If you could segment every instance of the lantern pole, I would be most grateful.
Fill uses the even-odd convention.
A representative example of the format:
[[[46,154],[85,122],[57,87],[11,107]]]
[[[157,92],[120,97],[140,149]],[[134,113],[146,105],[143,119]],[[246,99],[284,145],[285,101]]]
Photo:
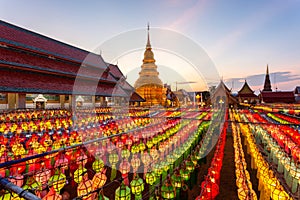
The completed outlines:
[[[9,181],[5,178],[4,179],[1,175],[0,178],[0,185],[1,185],[6,189],[15,193],[18,194],[19,197],[22,197],[26,199],[27,200],[41,200],[40,198],[29,192],[16,185],[15,185]]]

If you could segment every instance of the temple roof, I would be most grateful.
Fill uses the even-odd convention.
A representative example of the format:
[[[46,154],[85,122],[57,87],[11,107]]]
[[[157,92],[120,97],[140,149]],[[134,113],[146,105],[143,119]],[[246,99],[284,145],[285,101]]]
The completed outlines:
[[[120,86],[116,85],[117,81],[113,75],[113,73],[109,73],[109,69],[101,56],[78,48],[39,34],[5,22],[0,20],[0,64],[1,68],[0,79],[0,91],[7,92],[37,93],[58,94],[80,94],[84,95],[117,96],[129,96]]]
[[[295,89],[294,93],[296,94],[300,94],[300,86],[297,86]]]
[[[138,93],[134,92],[131,94],[130,100],[128,101],[133,102],[145,102],[145,99],[141,97]]]
[[[0,30],[1,28],[0,37],[0,44],[6,43],[12,46],[16,46],[19,48],[25,49],[43,54],[50,55],[54,57],[60,58],[72,61],[81,63],[85,61],[91,65],[100,67],[101,68],[107,66],[99,66],[99,58],[103,60],[100,56],[93,53],[62,42],[35,32],[22,28],[0,20]],[[88,55],[88,60],[86,59]]]
[[[250,98],[252,97],[257,98],[257,96],[255,95],[253,90],[251,89],[246,80],[245,80],[244,84],[240,90],[238,91],[238,95],[236,96],[241,97]]]
[[[293,91],[279,91],[275,92],[263,91],[260,94],[260,98],[261,98],[263,102],[268,103],[293,103],[295,102],[295,98],[294,93]]]
[[[245,80],[244,84],[240,90],[237,92],[240,94],[246,94],[253,93],[255,92],[251,89],[246,80]]]

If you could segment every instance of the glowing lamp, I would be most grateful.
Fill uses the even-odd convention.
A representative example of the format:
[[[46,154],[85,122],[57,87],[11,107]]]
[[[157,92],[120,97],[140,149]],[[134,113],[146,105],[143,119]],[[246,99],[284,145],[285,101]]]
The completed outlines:
[[[87,172],[87,169],[82,167],[79,167],[74,173],[74,181],[79,184],[82,180],[83,176],[83,174]]]
[[[186,181],[189,180],[190,176],[190,174],[188,170],[186,169],[180,169],[180,175],[182,178],[182,179]]]
[[[165,184],[161,187],[161,195],[163,198],[164,199],[174,199],[176,195],[176,192],[174,187],[172,186],[170,177],[168,175],[166,182],[165,180]]]
[[[181,188],[183,184],[183,180],[178,171],[174,171],[176,172],[171,176],[172,183],[175,188]]]
[[[44,169],[41,171],[37,172],[34,176],[34,177],[36,181],[42,183],[40,184],[45,185],[51,176],[51,171],[48,169]]]
[[[116,189],[115,194],[115,200],[131,200],[131,195],[130,188],[127,186],[122,182],[120,187]]]
[[[146,183],[150,184],[148,185],[153,185],[155,183],[156,179],[156,177],[154,173],[152,172],[148,172],[146,175]]]
[[[276,187],[271,193],[271,198],[274,200],[281,200],[290,199],[289,195],[283,190],[279,188]]]
[[[190,174],[193,170],[194,172],[194,164],[191,160],[187,160],[189,161],[186,161],[185,166],[186,164],[186,168],[189,172]]]
[[[136,153],[131,160],[131,165],[132,167],[134,172],[136,172],[138,169],[140,165],[140,160],[137,156]]]
[[[102,159],[97,159],[93,162],[92,167],[92,169],[97,173],[101,172],[104,166],[104,163]]]
[[[128,159],[130,156],[130,151],[127,149],[123,149],[121,152],[121,157],[124,159]]]
[[[101,172],[99,172],[95,174],[92,180],[93,186],[93,190],[101,188],[105,184],[107,180],[107,176],[105,175],[106,171],[106,169],[105,169]]]
[[[123,160],[120,164],[119,169],[121,173],[124,180],[124,182],[127,186],[129,185],[128,174],[129,170],[130,172],[130,164],[127,160]]]
[[[135,195],[135,199],[138,200],[142,199],[142,193],[144,189],[144,184],[142,179],[136,174],[135,175],[135,176],[133,180],[132,180],[130,184],[131,188],[131,192]]]
[[[81,181],[77,188],[77,194],[79,197],[83,197],[80,199],[85,200],[94,200],[94,198],[95,194],[90,192],[94,191],[93,190],[93,183],[92,181],[88,179],[88,175],[86,171],[85,174],[83,176],[82,183]]]
[[[50,178],[48,181],[48,185],[53,187],[54,191],[59,194],[61,189],[63,188],[66,183],[66,176],[64,174],[60,173],[57,173],[51,177]]]
[[[130,165],[128,161],[127,160],[123,160],[120,164],[119,169],[122,174],[127,174],[130,170]]]

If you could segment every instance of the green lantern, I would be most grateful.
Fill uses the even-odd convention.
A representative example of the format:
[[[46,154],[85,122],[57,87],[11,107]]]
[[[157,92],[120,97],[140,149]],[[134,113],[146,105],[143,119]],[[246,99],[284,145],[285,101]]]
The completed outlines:
[[[131,153],[134,154],[139,152],[139,147],[137,145],[133,145],[131,149]]]
[[[156,177],[154,173],[152,172],[148,172],[146,175],[146,183],[150,184],[148,185],[153,185],[155,183],[156,179]]]
[[[115,179],[116,175],[116,165],[118,162],[118,158],[119,160],[118,154],[114,153],[110,153],[112,154],[109,154],[109,161],[111,165],[112,170],[111,173],[111,177],[110,179],[111,181]]]
[[[128,159],[130,156],[130,151],[127,149],[123,149],[121,152],[121,157],[124,159]]]
[[[180,175],[184,181],[188,181],[190,177],[190,175],[189,171],[185,168],[184,169],[180,169]]]
[[[167,180],[166,180],[164,185],[161,188],[161,195],[163,198],[164,199],[174,199],[176,196],[176,192],[174,187],[172,186],[170,177],[168,176]]]
[[[50,186],[54,186],[53,187],[55,191],[55,192],[59,194],[61,189],[65,186],[66,182],[66,176],[64,174],[57,172],[59,173],[55,173],[48,181],[48,185]]]
[[[176,188],[181,188],[183,184],[182,185],[183,181],[183,180],[179,173],[177,173],[175,172],[172,176],[171,178],[173,186]]]
[[[194,172],[194,164],[191,160],[187,160],[189,161],[186,161],[186,168],[189,172],[190,174],[193,170]]]
[[[93,162],[92,167],[92,169],[97,173],[101,171],[102,171],[103,167],[104,167],[104,163],[102,159],[97,159]]]
[[[82,180],[83,176],[83,173],[84,175],[87,171],[87,169],[81,166],[74,172],[74,181],[79,184]]]
[[[142,199],[142,193],[144,189],[144,184],[142,179],[136,174],[134,178],[131,182],[130,184],[132,193],[135,195],[135,199],[138,200]]]
[[[115,200],[131,200],[131,197],[130,188],[127,186],[122,182],[120,187],[116,189],[115,194]]]
[[[150,184],[149,185],[149,192],[150,196],[149,200],[151,200],[154,198],[150,195],[152,195],[153,191],[154,190],[153,185],[156,181],[156,177],[154,173],[152,172],[148,172],[146,175],[146,183]]]
[[[33,177],[34,176],[30,176],[29,178],[28,176],[26,183],[22,188],[25,190],[31,190],[38,191],[42,191],[42,185],[41,183],[36,181]]]

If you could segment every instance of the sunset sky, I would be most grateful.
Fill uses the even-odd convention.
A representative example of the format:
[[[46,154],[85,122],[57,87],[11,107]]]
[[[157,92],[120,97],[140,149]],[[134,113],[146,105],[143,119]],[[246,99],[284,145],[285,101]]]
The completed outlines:
[[[59,0],[44,1],[28,0],[24,1],[10,0],[0,0],[0,16],[2,20],[42,34],[89,51],[94,51],[98,54],[101,48],[101,54],[105,60],[117,63],[132,84],[134,79],[130,76],[130,72],[136,75],[140,69],[147,35],[146,28],[148,21],[150,25],[150,37],[155,57],[162,79],[174,88],[176,81],[198,81],[192,68],[188,68],[190,60],[184,60],[179,49],[170,49],[166,52],[162,51],[163,47],[159,46],[156,37],[151,35],[153,29],[163,29],[173,31],[189,39],[203,49],[216,68],[219,76],[206,80],[209,84],[216,83],[222,78],[234,92],[240,89],[245,79],[256,93],[262,89],[267,63],[269,66],[272,88],[280,90],[294,90],[295,86],[300,84],[300,0],[254,0],[250,1],[234,0],[155,0],[149,1],[137,0],[123,1],[125,0],[99,1],[67,0],[63,1]],[[144,30],[144,40],[137,49],[127,49],[127,53],[115,60],[110,60],[109,50],[103,49],[101,45],[112,38],[127,33],[133,30]],[[162,70],[170,68],[178,75],[173,75],[167,74]],[[199,84],[192,84],[191,87],[196,90],[205,89]],[[189,75],[180,71],[186,64],[185,70]],[[133,37],[129,42],[135,42]],[[205,71],[205,66],[200,69]],[[190,50],[191,54],[196,53]],[[183,79],[178,78],[181,75]]]

